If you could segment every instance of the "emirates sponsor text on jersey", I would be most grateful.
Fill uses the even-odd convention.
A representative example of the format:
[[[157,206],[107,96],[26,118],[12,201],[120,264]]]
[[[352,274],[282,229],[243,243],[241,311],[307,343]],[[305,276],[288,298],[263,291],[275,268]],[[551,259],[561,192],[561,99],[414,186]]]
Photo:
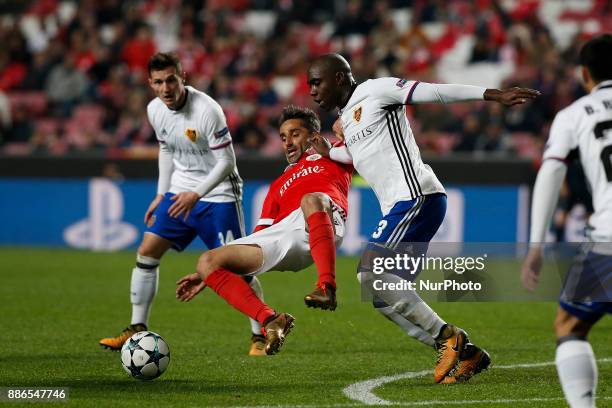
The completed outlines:
[[[293,174],[290,178],[286,180],[284,184],[281,187],[279,191],[281,197],[293,183],[296,179],[307,176],[314,173],[315,174],[321,173],[325,170],[324,166],[320,165],[313,166],[304,167],[293,173]]]

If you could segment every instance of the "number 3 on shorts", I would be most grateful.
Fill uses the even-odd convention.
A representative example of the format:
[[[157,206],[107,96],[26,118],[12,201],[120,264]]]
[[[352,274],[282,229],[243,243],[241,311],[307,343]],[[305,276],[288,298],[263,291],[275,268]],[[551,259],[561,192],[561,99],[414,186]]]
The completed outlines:
[[[378,225],[378,227],[376,231],[372,234],[372,238],[376,238],[375,239],[379,238],[382,234],[387,225],[387,220],[381,220]]]

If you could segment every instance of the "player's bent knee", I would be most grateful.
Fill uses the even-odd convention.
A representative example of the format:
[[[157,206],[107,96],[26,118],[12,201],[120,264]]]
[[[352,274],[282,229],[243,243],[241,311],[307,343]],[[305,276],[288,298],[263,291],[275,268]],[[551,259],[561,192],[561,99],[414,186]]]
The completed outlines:
[[[217,258],[214,251],[208,251],[203,253],[199,258],[197,264],[196,270],[202,279],[204,279],[211,273],[218,268],[217,262]]]
[[[171,244],[170,242],[162,238],[152,234],[145,234],[143,239],[138,247],[137,254],[143,256],[160,259],[169,248],[170,248]]]
[[[577,317],[572,315],[565,310],[559,309],[556,316],[554,324],[555,332],[558,339],[570,336],[582,337],[585,338],[590,330],[591,324],[581,320]]]
[[[319,193],[307,193],[302,197],[301,202],[301,207],[303,210],[326,211],[331,206],[329,198],[325,194]]]
[[[140,245],[137,250],[137,255],[142,256],[150,257],[154,257],[153,255],[154,251],[152,249],[150,244],[147,244],[143,241]]]

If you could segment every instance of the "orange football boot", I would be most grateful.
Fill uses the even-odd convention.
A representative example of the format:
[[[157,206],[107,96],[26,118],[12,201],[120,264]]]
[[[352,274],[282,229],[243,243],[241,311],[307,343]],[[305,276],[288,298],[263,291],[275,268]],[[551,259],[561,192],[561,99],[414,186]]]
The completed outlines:
[[[491,360],[489,354],[484,350],[468,342],[465,347],[463,352],[460,356],[459,361],[453,370],[439,383],[446,384],[462,383],[466,382],[475,375],[486,369],[490,366]]]
[[[122,331],[118,336],[114,337],[104,338],[99,341],[99,344],[103,347],[107,349],[114,350],[120,350],[127,339],[128,339],[134,334],[138,332],[147,330],[147,326],[144,324],[132,324]]]
[[[468,337],[465,331],[453,325],[446,325],[446,326],[435,341],[435,347],[438,355],[435,369],[434,370],[434,379],[436,383],[440,383],[456,365],[459,360],[459,357],[465,346],[468,342]]]

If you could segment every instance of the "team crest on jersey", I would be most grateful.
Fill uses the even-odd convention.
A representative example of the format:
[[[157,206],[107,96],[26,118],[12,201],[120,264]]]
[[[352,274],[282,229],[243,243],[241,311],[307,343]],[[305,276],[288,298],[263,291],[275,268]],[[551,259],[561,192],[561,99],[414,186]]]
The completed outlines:
[[[191,141],[195,143],[197,137],[196,130],[191,128],[189,128],[185,130],[185,136],[187,136]]]
[[[353,111],[353,117],[356,122],[359,122],[361,119],[362,112],[362,108],[360,105],[358,108]]]
[[[408,81],[405,79],[401,79],[397,81],[396,84],[397,87],[402,88],[405,86]]]
[[[319,160],[322,156],[319,154],[313,154],[306,157],[305,160],[310,161],[314,161]]]

